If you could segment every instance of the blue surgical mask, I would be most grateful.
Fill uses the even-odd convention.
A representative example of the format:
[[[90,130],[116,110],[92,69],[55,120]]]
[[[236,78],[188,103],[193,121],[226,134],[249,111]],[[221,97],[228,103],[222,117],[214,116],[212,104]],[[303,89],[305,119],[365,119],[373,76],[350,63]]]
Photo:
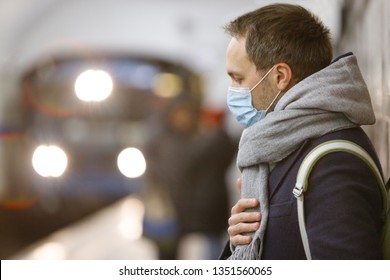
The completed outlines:
[[[263,110],[258,110],[252,106],[252,96],[251,92],[263,81],[274,68],[274,65],[260,80],[252,89],[246,88],[230,87],[228,88],[227,101],[229,109],[236,118],[238,122],[246,126],[250,126],[259,121],[263,119],[266,115],[268,111],[274,103],[281,92],[280,90],[267,109]]]

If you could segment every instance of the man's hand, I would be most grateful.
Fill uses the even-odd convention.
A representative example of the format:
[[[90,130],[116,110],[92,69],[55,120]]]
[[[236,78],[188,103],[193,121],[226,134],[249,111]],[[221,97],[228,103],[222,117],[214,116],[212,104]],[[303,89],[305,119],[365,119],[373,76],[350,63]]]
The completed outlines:
[[[248,244],[251,242],[252,238],[243,234],[253,232],[259,228],[261,219],[261,212],[245,212],[246,209],[257,207],[259,203],[257,199],[241,199],[231,208],[231,216],[228,221],[229,224],[228,233],[230,237],[230,241],[233,246]],[[241,190],[241,177],[237,181],[237,187],[240,192]]]

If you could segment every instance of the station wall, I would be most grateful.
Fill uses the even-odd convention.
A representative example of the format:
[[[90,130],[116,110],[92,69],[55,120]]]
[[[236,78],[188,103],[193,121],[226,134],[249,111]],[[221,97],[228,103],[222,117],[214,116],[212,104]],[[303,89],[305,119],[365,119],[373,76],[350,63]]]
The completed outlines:
[[[376,114],[377,120],[376,125],[365,128],[371,139],[378,153],[382,166],[386,178],[390,176],[390,150],[389,146],[390,140],[390,66],[390,2],[386,0],[349,0],[345,1],[343,32],[337,52],[340,53],[351,51],[357,56],[358,62],[370,92],[374,109]]]

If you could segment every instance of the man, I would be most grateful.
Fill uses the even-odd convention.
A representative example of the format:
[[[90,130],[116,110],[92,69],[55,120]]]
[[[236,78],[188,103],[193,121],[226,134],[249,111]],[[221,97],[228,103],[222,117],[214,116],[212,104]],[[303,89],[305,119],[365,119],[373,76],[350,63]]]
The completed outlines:
[[[355,56],[350,53],[332,61],[332,48],[329,31],[316,17],[302,7],[288,4],[273,4],[238,17],[225,28],[232,38],[227,50],[227,71],[232,80],[228,92],[228,106],[239,122],[247,126],[240,139],[237,164],[242,173],[241,198],[232,209],[228,230],[230,241],[222,254],[221,259],[306,259],[298,224],[296,199],[293,194],[297,172],[305,156],[318,145],[328,140],[341,139],[352,141],[364,148],[380,166],[375,150],[360,126],[375,123],[375,117],[367,88],[359,70]],[[305,196],[305,210],[306,224],[312,259],[381,259],[382,255],[379,243],[380,237],[382,203],[380,189],[370,168],[356,156],[344,153],[332,153],[319,160],[311,172],[308,191]]]

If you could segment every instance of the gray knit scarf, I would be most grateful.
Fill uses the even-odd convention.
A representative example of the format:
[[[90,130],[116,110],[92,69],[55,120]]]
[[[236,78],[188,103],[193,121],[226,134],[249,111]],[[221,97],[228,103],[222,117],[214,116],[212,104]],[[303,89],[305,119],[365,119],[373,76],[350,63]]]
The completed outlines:
[[[239,145],[237,164],[242,174],[242,198],[259,198],[260,206],[256,209],[252,209],[248,211],[262,211],[262,219],[259,229],[251,234],[252,242],[248,245],[237,246],[229,259],[261,259],[264,235],[267,225],[269,212],[268,181],[270,170],[269,166],[278,163],[298,148],[306,139],[318,137],[331,132],[356,126],[376,123],[368,91],[357,64],[356,57],[352,55],[343,58],[333,63],[329,66],[305,79],[286,92],[277,104],[273,112],[269,113],[264,119],[243,131]]]

